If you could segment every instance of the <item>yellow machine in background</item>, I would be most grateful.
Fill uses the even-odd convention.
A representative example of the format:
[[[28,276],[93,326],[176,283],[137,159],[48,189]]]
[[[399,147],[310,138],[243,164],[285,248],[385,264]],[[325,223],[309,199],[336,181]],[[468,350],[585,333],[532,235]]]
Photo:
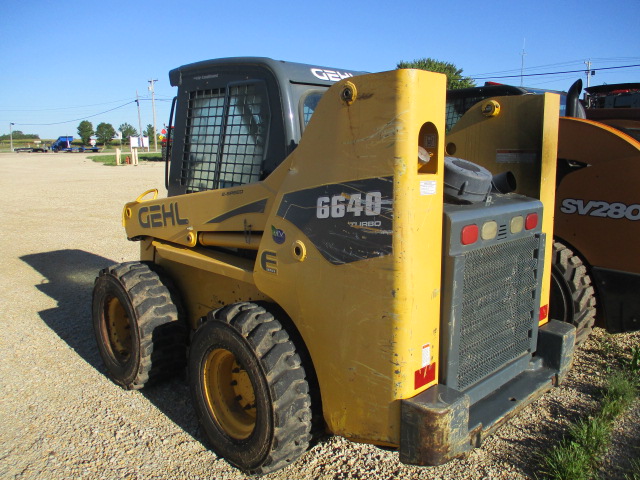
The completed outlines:
[[[99,349],[115,383],[134,389],[183,367],[186,348],[191,391],[197,415],[216,452],[247,472],[266,473],[287,465],[309,448],[313,431],[324,431],[356,441],[398,448],[402,462],[420,465],[441,464],[480,444],[482,438],[564,376],[573,358],[574,328],[548,319],[549,251],[551,246],[559,103],[556,95],[498,100],[467,113],[456,136],[445,139],[445,76],[407,69],[371,75],[260,58],[203,61],[171,71],[170,77],[178,92],[167,174],[168,198],[142,196],[125,206],[123,220],[128,239],[141,241],[141,260],[104,269],[95,282],[93,316]],[[517,171],[494,177],[483,167],[497,158],[521,158]]]
[[[589,105],[586,111],[579,99],[583,87],[580,79],[565,93],[561,93],[561,117],[559,122],[555,212],[551,288],[549,316],[576,326],[576,345],[587,339],[596,321],[610,332],[637,330],[640,326],[640,257],[634,253],[640,230],[640,198],[636,182],[640,175],[640,145],[637,132],[640,116],[638,84],[605,85],[587,88]],[[463,114],[473,107],[478,108],[492,103],[492,97],[539,94],[544,90],[495,84],[447,92],[447,138],[456,136],[464,129]],[[495,161],[482,165],[493,171],[511,170],[518,172],[517,157],[496,156]]]

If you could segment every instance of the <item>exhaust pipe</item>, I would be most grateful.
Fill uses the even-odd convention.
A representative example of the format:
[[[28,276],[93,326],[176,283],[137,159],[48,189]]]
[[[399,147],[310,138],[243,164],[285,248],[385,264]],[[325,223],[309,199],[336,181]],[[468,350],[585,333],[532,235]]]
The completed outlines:
[[[492,179],[492,190],[497,193],[504,194],[510,193],[516,190],[517,186],[516,177],[511,171],[507,171],[493,176]]]
[[[577,118],[586,119],[586,113],[584,107],[580,101],[579,97],[582,90],[582,81],[583,80],[579,79],[571,86],[567,94],[566,99],[566,116],[571,117]]]

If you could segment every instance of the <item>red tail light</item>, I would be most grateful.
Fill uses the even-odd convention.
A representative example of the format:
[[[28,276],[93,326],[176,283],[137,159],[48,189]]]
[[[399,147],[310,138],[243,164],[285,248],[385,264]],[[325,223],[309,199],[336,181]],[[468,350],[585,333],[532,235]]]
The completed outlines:
[[[540,307],[540,311],[539,318],[540,321],[545,320],[548,316],[549,306],[548,304]]]
[[[461,243],[464,245],[469,245],[474,243],[478,240],[479,232],[478,226],[474,224],[466,226],[462,228],[461,233]]]
[[[538,223],[538,214],[536,213],[531,213],[526,216],[525,225],[525,229],[527,230],[531,230],[537,227]]]

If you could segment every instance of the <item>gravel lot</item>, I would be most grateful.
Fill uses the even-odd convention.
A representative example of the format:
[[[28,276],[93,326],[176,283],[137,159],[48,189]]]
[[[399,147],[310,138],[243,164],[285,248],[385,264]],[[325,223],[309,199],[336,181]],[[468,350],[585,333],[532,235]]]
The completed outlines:
[[[245,477],[207,449],[191,407],[187,384],[183,378],[142,391],[123,391],[106,378],[94,341],[90,318],[91,289],[97,270],[113,263],[137,259],[138,244],[127,241],[120,223],[121,207],[149,188],[163,187],[164,168],[160,162],[109,168],[92,162],[80,154],[6,154],[0,154],[0,186],[3,197],[0,235],[2,300],[0,306],[0,479],[57,479],[80,478],[113,479],[239,479]],[[605,332],[598,330],[578,355],[569,381],[530,406],[467,457],[436,468],[412,468],[400,464],[395,453],[333,437],[323,441],[292,466],[263,478],[270,479],[438,479],[534,479],[537,453],[552,440],[562,437],[568,423],[595,407],[594,395],[606,376],[599,361]],[[608,461],[606,478],[625,478],[620,472],[631,456],[640,457],[640,407],[638,403],[616,426],[616,445]],[[625,347],[640,343],[640,332],[610,337],[613,344]]]

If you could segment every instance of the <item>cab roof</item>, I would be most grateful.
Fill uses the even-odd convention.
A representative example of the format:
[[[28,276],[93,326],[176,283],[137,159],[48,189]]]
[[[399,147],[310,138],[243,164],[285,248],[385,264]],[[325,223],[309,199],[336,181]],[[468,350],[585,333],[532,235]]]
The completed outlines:
[[[368,73],[359,71],[282,61],[264,57],[229,57],[231,58],[212,59],[189,64],[171,70],[169,74],[170,81],[172,86],[180,86],[185,77],[198,77],[225,67],[230,67],[236,70],[242,67],[261,67],[271,71],[280,81],[287,80],[295,83],[325,85],[329,86],[344,78]]]

